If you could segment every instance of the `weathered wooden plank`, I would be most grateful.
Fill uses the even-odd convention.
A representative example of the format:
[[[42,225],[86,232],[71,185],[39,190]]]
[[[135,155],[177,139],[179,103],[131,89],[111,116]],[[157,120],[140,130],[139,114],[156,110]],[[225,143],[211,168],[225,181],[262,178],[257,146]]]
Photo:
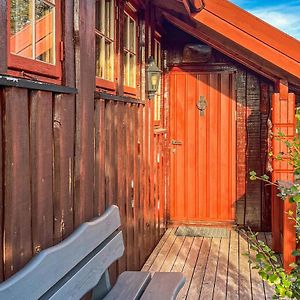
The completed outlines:
[[[106,102],[105,119],[105,132],[106,130],[105,136],[106,140],[105,161],[105,191],[106,207],[116,203],[116,186],[115,188],[116,180],[115,152],[116,148],[115,139],[115,118],[114,114],[115,110],[115,103],[109,101]],[[116,283],[117,275],[117,265],[115,262],[109,269],[110,276],[112,284]]]
[[[229,238],[222,238],[221,241],[219,254],[219,258],[217,270],[215,286],[214,293],[214,298],[212,299],[219,300],[226,299],[227,279],[228,270],[229,264],[228,266],[229,248]]]
[[[143,129],[144,125],[143,112],[143,106],[139,104],[138,111],[138,166],[139,169],[138,174],[139,196],[139,201],[140,205],[139,210],[139,236],[140,262],[142,266],[145,262],[147,257],[146,254],[146,250],[144,240],[145,218],[144,213],[145,201],[144,197],[145,193],[145,172],[143,160],[144,154],[144,144]]]
[[[54,214],[54,243],[61,241],[73,231],[74,225],[74,174],[75,132],[75,95],[65,95],[59,94],[54,97],[54,114],[53,121],[54,143]]]
[[[154,272],[155,272],[159,271],[164,262],[166,257],[170,250],[176,238],[177,237],[173,234],[170,234],[168,238],[161,249],[155,260],[152,265],[149,269],[149,271]]]
[[[4,238],[5,278],[6,279],[25,265],[32,255],[31,222],[31,204],[30,181],[29,133],[28,93],[26,89],[6,88],[4,91],[4,98],[5,120],[4,124],[5,144],[5,187],[4,194],[5,198],[4,209],[5,214],[4,219],[4,228],[5,234]]]
[[[199,256],[199,251],[200,251],[203,238],[197,237],[195,237],[191,246],[190,252],[189,253],[183,270],[183,274],[186,280],[184,287],[183,287],[179,293],[178,298],[179,300],[182,299],[182,300],[186,298],[190,285],[194,271],[194,268],[196,264],[197,260]]]
[[[239,260],[238,253],[238,234],[236,231],[232,230],[230,236],[230,241],[229,260],[228,275],[228,279],[227,298],[230,299],[239,299],[239,289],[238,287],[239,283],[239,279],[238,258]]]
[[[126,201],[127,223],[127,270],[134,270],[134,262],[133,258],[134,254],[134,240],[133,205],[134,205],[133,198],[133,155],[132,150],[133,136],[132,132],[133,128],[132,111],[131,112],[132,106],[131,104],[126,104],[126,125],[127,123],[126,132],[126,154],[127,152],[126,159]]]
[[[200,299],[213,299],[214,291],[218,261],[219,251],[221,239],[219,238],[213,238],[211,244],[211,246],[206,269],[203,281],[202,286],[200,297]]]
[[[187,298],[188,299],[192,300],[193,299],[198,299],[200,295],[203,281],[207,264],[211,243],[211,239],[207,238],[204,238],[201,247],[199,254],[199,256],[196,264],[188,293]]]
[[[185,237],[185,238],[184,242],[176,259],[172,267],[172,272],[182,272],[182,270],[183,270],[191,247],[194,239],[193,237]]]
[[[78,94],[76,97],[76,132],[75,163],[75,187],[74,210],[74,215],[75,227],[87,220],[93,217],[93,196],[94,174],[94,128],[93,124],[94,120],[94,102],[95,80],[95,41],[89,37],[94,36],[95,26],[95,2],[90,1],[74,1],[74,10],[75,14],[74,21],[74,25],[75,35],[80,38],[75,39],[76,88],[78,89]]]
[[[159,270],[161,272],[170,272],[180,251],[182,246],[185,239],[185,237],[181,236],[177,236],[169,252],[165,258],[165,260]]]
[[[156,259],[160,251],[171,234],[174,234],[175,230],[174,228],[168,228],[164,235],[159,242],[147,260],[142,269],[142,271],[149,271],[153,263]]]
[[[252,264],[250,269],[251,273],[251,279],[252,295],[253,299],[260,299],[260,297],[265,297],[263,282],[256,269],[252,269]],[[251,249],[249,249],[250,257],[253,259],[255,259],[255,255],[256,255],[255,251]]]
[[[133,217],[134,239],[134,244],[135,254],[133,258],[134,262],[134,266],[135,270],[139,270],[140,266],[140,243],[139,220],[140,198],[139,192],[138,177],[140,176],[139,172],[138,157],[138,109],[137,105],[133,105],[131,109],[132,127],[132,140],[131,149],[133,165]]]
[[[1,130],[0,131],[0,139],[2,142],[0,148],[0,220],[2,220],[2,222],[0,222],[0,281],[4,281],[4,256],[3,258],[4,250],[4,221],[3,223],[4,217],[4,165],[5,163],[3,154],[5,150],[3,141],[3,128],[4,130],[3,124],[4,118],[3,114],[4,102],[3,90],[1,88],[0,91],[0,112],[1,110],[0,117],[0,126]]]
[[[32,222],[33,255],[39,253],[41,250],[52,246],[53,240],[53,180],[52,176],[53,172],[52,166],[53,166],[52,128],[53,115],[52,108],[52,92],[35,91],[31,93],[30,110],[30,151],[31,173],[31,184]]]
[[[63,73],[63,82],[66,86],[73,87],[75,86],[75,62],[74,39],[74,0],[71,0],[63,2],[62,13],[63,26],[64,48]]]
[[[249,254],[248,241],[244,236],[240,234],[239,237],[239,271],[240,277],[239,282],[240,288],[240,299],[252,299],[251,278],[251,274],[249,261],[249,257],[244,254]]]
[[[106,206],[105,195],[105,163],[106,141],[105,118],[105,100],[97,100],[95,104],[95,174],[94,207],[94,214],[98,215],[102,214],[105,210]]]
[[[126,137],[125,110],[125,106],[123,103],[119,103],[116,107],[117,120],[116,129],[117,130],[116,143],[118,146],[116,147],[117,153],[117,170],[118,168],[117,177],[117,196],[118,206],[120,210],[121,219],[124,238],[126,242],[126,190],[125,173],[125,169],[126,165],[125,164],[124,153],[126,153],[126,143],[125,141]],[[118,272],[120,273],[126,270],[126,257],[125,255],[118,261]]]
[[[7,26],[7,14],[8,10],[7,9],[7,4],[8,6],[7,0],[4,0],[0,2],[0,26],[2,29],[0,32],[0,40],[2,41],[0,45],[0,58],[1,56],[0,65],[0,72],[4,74],[7,70],[7,48],[8,44],[7,41],[7,37],[8,31],[6,30]]]

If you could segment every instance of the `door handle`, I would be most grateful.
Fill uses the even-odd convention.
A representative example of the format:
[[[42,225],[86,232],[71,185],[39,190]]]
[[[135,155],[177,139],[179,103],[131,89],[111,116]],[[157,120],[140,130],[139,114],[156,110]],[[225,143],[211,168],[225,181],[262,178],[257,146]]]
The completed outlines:
[[[172,142],[172,145],[182,145],[183,144],[182,141],[176,140],[172,140],[171,144]]]

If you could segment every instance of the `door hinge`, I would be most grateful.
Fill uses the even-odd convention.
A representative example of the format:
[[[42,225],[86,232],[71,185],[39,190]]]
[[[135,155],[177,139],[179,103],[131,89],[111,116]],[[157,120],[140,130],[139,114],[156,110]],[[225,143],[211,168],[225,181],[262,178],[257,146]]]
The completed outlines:
[[[64,61],[64,43],[62,40],[60,43],[60,61]]]

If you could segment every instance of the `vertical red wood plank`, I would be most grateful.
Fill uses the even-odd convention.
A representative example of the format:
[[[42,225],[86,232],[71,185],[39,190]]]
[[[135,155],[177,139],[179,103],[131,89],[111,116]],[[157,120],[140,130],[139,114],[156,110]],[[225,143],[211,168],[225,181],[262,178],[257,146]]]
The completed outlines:
[[[54,213],[54,243],[56,244],[68,236],[73,231],[74,225],[74,174],[75,132],[75,96],[71,95],[65,95],[61,94],[54,97],[54,116],[53,120],[54,142]]]
[[[196,139],[196,118],[201,118],[202,116],[199,117],[199,112],[196,106],[196,103],[199,99],[196,98],[197,86],[197,79],[196,74],[186,74],[187,78],[186,78],[188,86],[186,91],[186,95],[185,112],[187,122],[184,127],[186,136],[184,141],[186,153],[185,158],[186,178],[187,182],[185,200],[185,220],[195,220],[197,215],[196,206],[196,201],[198,201],[195,191],[196,189],[196,173],[197,171],[195,167],[196,165],[196,147],[195,143]],[[202,176],[203,174],[199,175]]]
[[[272,246],[274,250],[274,251],[279,252],[281,251],[281,237],[280,228],[278,225],[278,223],[281,217],[282,217],[279,204],[280,199],[277,196],[277,189],[274,187],[272,187]],[[272,117],[273,123],[280,121],[280,93],[276,93],[272,95]],[[276,162],[277,161],[273,161],[273,166],[272,181],[276,182],[279,178],[275,168]],[[272,142],[273,150],[274,154],[279,153],[278,144],[274,138]]]
[[[94,205],[94,215],[100,215],[104,213],[106,207],[105,196],[105,159],[106,141],[105,118],[105,100],[97,99],[95,106],[95,170]]]
[[[63,1],[62,9],[63,21],[63,31],[62,29],[64,40],[64,50],[63,71],[63,84],[70,87],[75,87],[75,64],[74,41],[74,0],[69,0],[67,1]]]
[[[5,154],[5,207],[4,226],[5,234],[4,238],[5,278],[6,279],[19,270],[28,262],[32,255],[31,217],[30,169],[29,144],[28,95],[28,91],[24,89],[14,88],[6,88],[4,91],[4,97],[5,121],[4,126]]]
[[[198,115],[198,131],[197,136],[198,140],[197,147],[197,151],[202,154],[197,156],[198,161],[197,166],[198,170],[203,170],[204,173],[202,175],[197,172],[197,180],[198,192],[197,196],[198,208],[198,215],[201,220],[206,219],[208,212],[208,208],[206,200],[207,198],[207,182],[208,172],[207,157],[208,153],[207,144],[207,135],[209,123],[208,122],[209,118],[208,114],[208,110],[206,110],[205,115],[201,117]],[[200,99],[200,96],[204,96],[210,106],[209,97],[209,75],[205,74],[199,74],[198,77],[198,99]],[[197,110],[197,114],[201,113]]]
[[[140,264],[140,252],[139,229],[139,221],[140,199],[139,190],[138,177],[140,176],[139,172],[138,157],[138,105],[133,105],[132,109],[133,127],[132,134],[133,132],[133,141],[132,145],[133,149],[132,153],[133,155],[133,197],[134,205],[133,209],[134,233],[134,258],[133,256],[135,270],[139,270]]]
[[[0,226],[0,281],[1,283],[4,279],[4,246],[3,242],[4,240],[4,156],[3,154],[5,149],[4,148],[4,137],[3,133],[4,127],[3,128],[4,122],[3,124],[4,118],[3,112],[4,104],[4,100],[3,91],[4,90],[0,89],[0,141],[2,141],[1,145],[0,146],[0,221],[1,219]]]
[[[230,74],[222,74],[221,77],[220,112],[219,115],[220,121],[218,131],[219,131],[218,135],[219,143],[218,152],[220,169],[218,175],[220,184],[219,184],[218,207],[218,218],[222,220],[226,220],[231,218],[231,213],[228,217],[228,208],[232,206],[232,201],[230,193],[232,176],[231,177],[232,168],[231,163],[232,159],[230,151],[230,146],[232,142],[231,137],[230,127],[231,121],[231,101],[235,101],[231,99]],[[227,147],[224,145],[228,145]]]
[[[296,236],[295,225],[293,221],[289,219],[286,213],[289,209],[295,213],[296,209],[295,205],[289,203],[288,198],[283,203],[277,196],[277,191],[274,187],[272,191],[272,223],[273,245],[274,250],[277,251],[283,250],[283,260],[284,268],[288,271],[292,270],[289,266],[296,259],[290,254],[296,247]],[[273,130],[275,138],[278,134],[278,132],[282,132],[286,135],[287,139],[291,139],[294,137],[296,124],[295,117],[295,95],[291,93],[287,94],[287,85],[279,81],[278,89],[279,87],[279,93],[274,94],[272,103],[273,111],[272,117],[274,126]],[[286,161],[279,163],[273,160],[273,170],[272,180],[288,180],[293,181],[293,171]],[[282,144],[273,137],[273,151],[275,156],[281,151],[286,152],[286,147],[281,145]],[[282,241],[281,238],[281,226],[282,228]],[[282,219],[282,223],[278,221]]]
[[[185,125],[186,119],[185,112],[186,90],[186,86],[187,84],[185,75],[176,75],[175,79],[176,81],[176,94],[172,95],[172,100],[174,103],[174,111],[176,116],[175,123],[175,136],[171,139],[182,141],[183,145],[174,146],[175,166],[175,178],[174,187],[175,195],[174,199],[175,203],[174,204],[174,215],[170,217],[175,220],[178,219],[184,219],[185,215],[185,207],[184,202],[189,200],[185,198],[186,194],[185,187],[186,184],[184,175],[185,169],[185,157],[187,151],[185,141]],[[182,184],[178,186],[175,182],[181,182]],[[181,101],[177,101],[178,98]]]
[[[126,159],[126,202],[127,224],[127,270],[134,270],[134,262],[133,258],[134,252],[134,242],[133,221],[133,195],[132,191],[133,175],[133,159],[132,154],[133,156],[132,150],[133,150],[132,146],[133,140],[132,128],[133,124],[132,115],[132,104],[126,104],[126,125],[127,123],[126,132],[126,154],[127,152]]]
[[[125,166],[125,161],[124,156],[126,152],[126,144],[125,140],[126,136],[125,121],[125,104],[119,102],[116,108],[115,112],[117,117],[117,137],[116,135],[117,155],[116,157],[117,161],[117,170],[118,168],[117,177],[117,194],[118,206],[120,210],[121,220],[124,239],[124,243],[126,244],[126,201],[125,170],[126,164]],[[126,257],[125,255],[118,261],[118,274],[126,270]]]
[[[218,206],[217,208],[218,195],[215,190],[219,188],[218,167],[219,160],[218,157],[218,121],[219,102],[220,104],[219,82],[220,74],[210,74],[210,85],[209,104],[207,110],[207,114],[209,114],[209,123],[208,130],[209,128],[208,139],[208,156],[207,158],[209,167],[208,184],[208,190],[209,190],[207,199],[208,205],[208,214],[207,216],[210,220],[217,219]],[[200,172],[200,178],[202,175]]]
[[[293,212],[293,215],[296,216],[296,203],[291,203],[286,199],[283,205],[283,261],[284,269],[289,272],[293,269],[289,265],[297,260],[292,254],[292,251],[296,249],[297,245],[296,240],[296,229],[294,220],[290,220],[286,212],[290,211]],[[288,128],[290,138],[294,137],[296,126],[295,113],[296,101],[295,94],[289,92],[287,102],[287,123],[293,125],[291,128]],[[294,176],[291,172],[287,174],[287,180],[294,182]]]
[[[115,192],[115,186],[116,180],[115,173],[116,169],[115,164],[115,139],[114,141],[115,133],[115,118],[114,113],[115,109],[115,103],[112,101],[107,101],[106,104],[105,120],[106,132],[105,136],[106,138],[105,163],[105,189],[106,209],[113,204],[116,204]],[[115,263],[109,268],[110,274],[111,283],[115,283],[117,274],[117,264]]]
[[[8,6],[7,0],[2,0],[0,3],[0,28],[2,28],[2,30],[0,30],[0,41],[1,39],[0,48],[0,58],[1,56],[0,63],[0,72],[4,74],[7,70],[7,42],[7,38],[8,30],[6,30],[7,26],[7,4]]]
[[[75,41],[76,82],[78,93],[76,97],[76,144],[75,153],[76,157],[75,164],[75,187],[74,210],[74,215],[75,227],[83,222],[93,217],[93,197],[94,175],[94,102],[95,80],[95,43],[93,38],[95,29],[95,1],[82,0],[74,2],[74,9],[75,13],[74,24],[75,34],[79,37]]]
[[[145,144],[144,133],[145,123],[144,112],[145,106],[140,104],[139,109],[139,118],[138,122],[139,130],[139,150],[140,172],[139,180],[140,190],[140,206],[141,204],[140,211],[140,239],[141,247],[140,254],[141,264],[145,263],[147,256],[147,251],[145,243],[145,236],[146,222],[145,209],[146,205],[145,201],[146,185],[145,187],[146,182],[145,157],[144,159],[145,151]]]
[[[149,186],[150,175],[149,172],[149,138],[150,140],[149,131],[150,133],[149,126],[149,102],[147,99],[145,105],[143,112],[144,122],[143,138],[144,142],[143,161],[145,176],[144,181],[143,179],[144,193],[144,245],[146,253],[146,256],[150,255],[151,252],[150,239],[151,234],[150,229],[150,205],[149,198],[150,200],[149,191],[150,191]]]
[[[52,176],[53,172],[52,166],[53,166],[52,128],[52,122],[53,118],[52,111],[52,92],[35,91],[31,93],[30,114],[30,151],[31,173],[32,212],[32,228],[33,250],[33,256],[42,250],[53,245],[53,188],[53,180]]]
[[[237,213],[237,173],[237,134],[237,102],[236,79],[236,73],[230,75],[230,88],[231,99],[230,103],[231,125],[231,138],[230,142],[231,148],[231,154],[229,160],[231,159],[231,194],[229,195],[230,199],[229,212],[229,217],[231,220],[235,220]]]
[[[155,247],[157,239],[157,204],[154,197],[154,161],[155,163],[154,152],[155,149],[154,144],[154,101],[150,101],[149,111],[150,129],[149,131],[150,135],[150,143],[149,141],[150,146],[149,147],[150,151],[149,155],[150,155],[149,161],[150,165],[150,193],[151,213],[151,217],[152,231],[151,250]]]

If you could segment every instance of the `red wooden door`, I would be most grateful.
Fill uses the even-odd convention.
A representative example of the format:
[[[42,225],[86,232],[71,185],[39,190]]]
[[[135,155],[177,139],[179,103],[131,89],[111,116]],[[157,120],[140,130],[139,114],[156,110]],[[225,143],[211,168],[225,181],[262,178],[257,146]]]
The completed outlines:
[[[172,223],[221,222],[233,222],[235,215],[236,187],[236,122],[235,117],[236,107],[234,81],[234,73],[226,72],[205,72],[186,71],[176,68],[170,74],[170,127],[171,149],[171,172],[170,217]],[[199,107],[206,108],[202,114],[197,106],[197,102]]]

